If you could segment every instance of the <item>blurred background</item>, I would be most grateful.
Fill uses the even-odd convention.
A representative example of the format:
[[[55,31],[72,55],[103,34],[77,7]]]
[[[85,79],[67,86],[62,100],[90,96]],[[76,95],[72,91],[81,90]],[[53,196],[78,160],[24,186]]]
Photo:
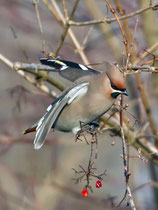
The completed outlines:
[[[49,210],[98,209],[98,210],[115,208],[112,206],[119,203],[123,197],[125,190],[125,180],[123,172],[123,162],[121,157],[122,151],[121,141],[119,136],[112,136],[110,132],[101,133],[98,137],[99,144],[98,148],[97,170],[98,175],[106,170],[106,174],[102,182],[102,188],[97,189],[95,186],[96,178],[92,179],[91,182],[93,193],[89,192],[89,197],[82,197],[81,193],[86,183],[84,179],[76,185],[74,179],[78,177],[72,169],[80,170],[79,165],[86,168],[88,163],[90,152],[90,145],[87,145],[85,141],[79,141],[75,142],[75,137],[71,134],[64,133],[56,131],[49,134],[46,144],[38,151],[33,150],[33,144],[34,134],[23,136],[21,132],[37,121],[44,114],[47,107],[54,99],[35,87],[2,62],[0,62],[0,163],[0,209],[5,210],[20,210],[24,209]],[[41,56],[42,44],[38,21],[34,6],[32,0],[0,0],[0,53],[13,62],[34,63],[38,64]],[[118,63],[121,67],[123,64],[123,54],[125,54],[125,50],[121,33],[117,21],[110,24],[105,23],[78,27],[72,26],[71,28],[76,38],[84,50],[90,64],[94,64],[98,63],[103,65],[94,65],[94,69],[104,70],[104,61],[108,61],[112,63]],[[158,172],[157,165],[151,161],[145,162],[138,158],[130,158],[130,170],[131,172],[130,181],[134,199],[137,209],[158,209],[158,194],[157,190],[158,180]],[[158,11],[150,9],[145,12],[135,15],[127,20],[131,32],[131,36],[135,36],[134,46],[133,47],[137,58],[148,48],[157,43],[158,31]],[[138,85],[133,75],[127,75],[127,89],[130,96],[125,98],[125,103],[129,106],[126,114],[133,129],[138,133],[146,126],[149,135],[153,135],[152,134],[141,100],[138,90]],[[39,0],[38,6],[43,32],[43,36],[46,42],[46,52],[55,52],[59,43],[63,29],[46,5],[50,4],[54,8],[54,0],[50,1]],[[107,6],[105,1],[101,0],[87,0],[80,1],[72,20],[81,22],[106,18],[114,18]],[[141,73],[141,80],[149,100],[153,120],[157,129],[158,125],[158,117],[157,101],[158,91],[157,74],[145,73]],[[66,38],[58,55],[63,59],[73,61],[79,63],[84,63],[68,35]],[[121,7],[123,10],[123,14],[128,14],[149,6],[150,1],[138,0],[128,1],[120,0]],[[65,0],[67,10],[69,15],[71,13],[75,0]],[[66,87],[68,85],[68,81],[61,79],[57,73],[51,73],[51,76],[60,82]],[[130,151],[131,156],[138,155],[137,150],[131,146]],[[56,3],[64,15],[62,1],[58,0]],[[130,209],[130,207],[126,206],[127,200],[125,200],[119,209]],[[111,1],[113,7],[117,10],[118,1]],[[143,62],[153,59],[153,55],[148,55]],[[48,84],[50,89],[55,90],[59,95],[60,91]],[[157,52],[155,47],[154,55],[156,56]],[[156,0],[151,3],[158,3]],[[114,146],[111,145],[115,142]]]

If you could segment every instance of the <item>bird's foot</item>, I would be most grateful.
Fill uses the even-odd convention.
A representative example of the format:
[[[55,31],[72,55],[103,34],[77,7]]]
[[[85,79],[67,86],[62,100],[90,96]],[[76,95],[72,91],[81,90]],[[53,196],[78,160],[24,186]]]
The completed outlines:
[[[82,139],[80,137],[82,136],[88,145],[89,143],[84,133],[85,131],[91,135],[92,137],[96,135],[97,133],[97,132],[99,125],[96,121],[93,122],[87,125],[83,125],[83,122],[80,122],[80,130],[77,132],[75,141],[79,140],[82,141]]]
[[[80,140],[81,141],[84,139],[85,140],[87,144],[89,144],[87,139],[84,133],[84,130],[79,130],[76,135],[75,140],[76,141]],[[83,139],[81,138],[79,137],[83,137]]]

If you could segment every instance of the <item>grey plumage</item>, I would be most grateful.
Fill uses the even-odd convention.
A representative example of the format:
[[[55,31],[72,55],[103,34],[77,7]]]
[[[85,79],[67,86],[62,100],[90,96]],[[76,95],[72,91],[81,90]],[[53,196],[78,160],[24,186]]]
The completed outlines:
[[[35,125],[37,125],[36,132],[36,134],[34,142],[34,148],[36,149],[40,149],[42,146],[48,133],[53,126],[63,108],[68,104],[71,104],[72,102],[86,93],[88,85],[88,83],[83,83],[71,88],[67,91],[56,101],[47,108],[47,112],[46,113]]]

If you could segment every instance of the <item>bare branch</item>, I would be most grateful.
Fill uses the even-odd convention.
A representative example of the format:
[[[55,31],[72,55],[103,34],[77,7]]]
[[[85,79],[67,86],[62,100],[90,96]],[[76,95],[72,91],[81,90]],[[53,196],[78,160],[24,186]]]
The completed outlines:
[[[70,19],[69,23],[70,25],[77,26],[84,26],[97,24],[106,23],[111,23],[117,21],[117,19],[115,18],[104,18],[102,19],[89,21],[79,22],[71,21]],[[149,5],[150,6],[144,8],[131,13],[127,15],[122,15],[124,16],[119,17],[119,20],[127,19],[142,13],[151,9],[157,9],[158,5],[158,3],[156,3]]]
[[[77,8],[79,1],[80,0],[76,0],[76,1],[72,10],[71,14],[69,18],[69,20],[66,20],[65,27],[64,25],[62,36],[61,34],[61,38],[59,42],[56,50],[53,54],[54,57],[58,57],[57,56],[61,48],[67,34],[70,26],[68,21],[72,19],[73,16]]]
[[[40,31],[42,43],[42,48],[44,52],[45,50],[45,40],[44,39],[42,26],[40,18],[39,10],[38,5],[39,1],[37,0],[32,0],[33,2],[33,4],[35,8],[37,18]]]
[[[47,94],[56,98],[57,96],[56,92],[55,92],[51,90],[45,85],[42,83],[37,82],[37,80],[33,77],[32,77],[27,74],[22,70],[20,70],[16,71],[16,72],[30,83],[32,84]],[[1,54],[0,55],[0,60],[8,66],[13,70],[15,70],[14,65],[11,61]],[[35,75],[38,75],[39,73],[38,74],[34,72],[35,73],[31,72]]]

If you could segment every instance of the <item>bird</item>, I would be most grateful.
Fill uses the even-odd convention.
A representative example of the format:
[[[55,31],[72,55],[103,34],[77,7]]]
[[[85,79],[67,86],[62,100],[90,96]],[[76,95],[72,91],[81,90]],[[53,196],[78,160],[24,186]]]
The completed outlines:
[[[77,77],[67,89],[63,91],[61,95],[53,101],[53,103],[49,105],[46,112],[41,119],[32,126],[24,131],[23,134],[26,134],[31,132],[36,131],[34,142],[34,149],[40,149],[43,145],[48,134],[51,128],[64,132],[71,132],[76,136],[81,130],[81,123],[83,127],[90,124],[99,118],[104,114],[110,110],[116,100],[118,95],[122,94],[128,96],[126,88],[125,79],[120,71],[114,66],[108,63],[108,67],[105,72],[99,72],[97,73],[85,66],[84,65],[80,66],[76,63],[70,61],[66,61],[67,68],[72,68],[71,71],[73,71],[73,68],[71,64],[75,65],[74,72],[80,68],[82,68],[78,71],[86,71],[82,69],[86,69],[91,72],[84,74],[84,73]],[[62,65],[60,64],[64,62],[58,60],[56,63]],[[50,66],[51,61],[49,61]],[[55,63],[55,61],[52,62]]]

